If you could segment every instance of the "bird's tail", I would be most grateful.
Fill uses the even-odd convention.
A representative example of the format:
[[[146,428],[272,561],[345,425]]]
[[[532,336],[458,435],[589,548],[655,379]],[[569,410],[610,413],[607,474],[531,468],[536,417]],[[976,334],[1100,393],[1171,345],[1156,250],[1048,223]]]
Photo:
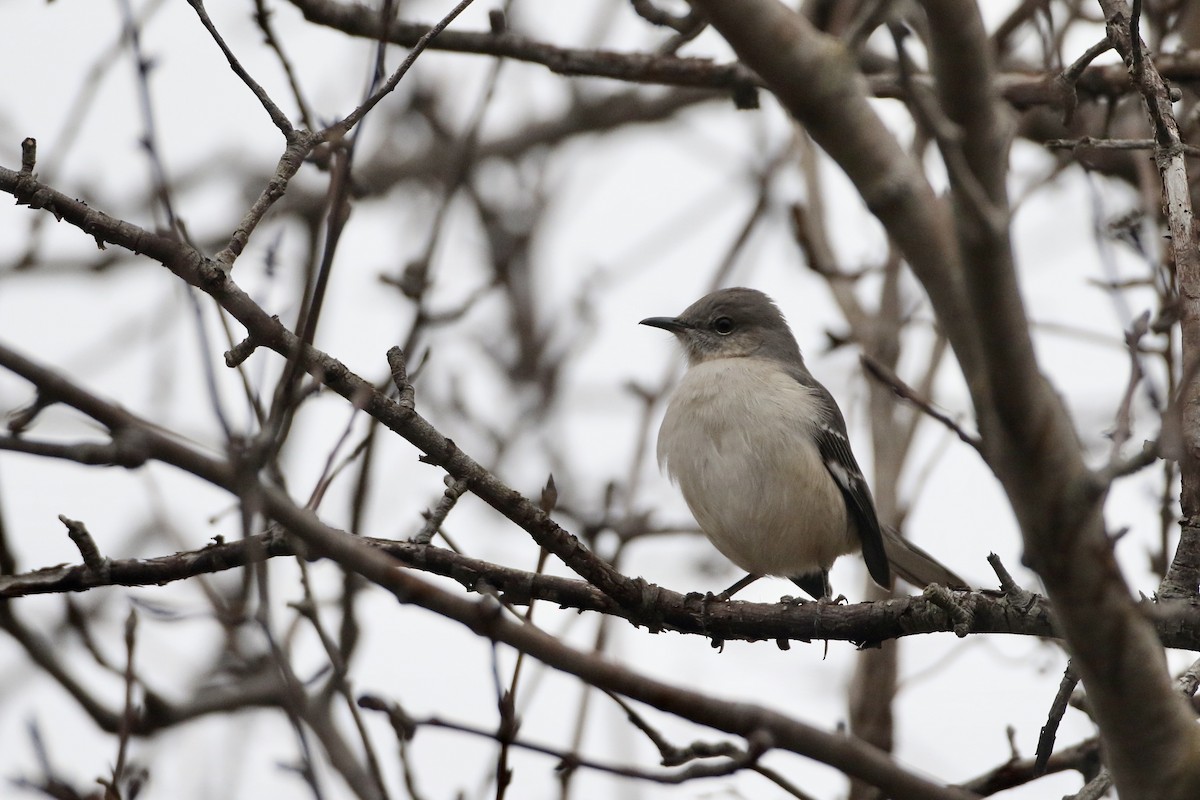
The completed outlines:
[[[896,574],[915,587],[922,589],[931,584],[935,583],[951,589],[971,589],[968,583],[925,551],[901,536],[897,531],[889,526],[882,526],[884,548],[889,562]]]

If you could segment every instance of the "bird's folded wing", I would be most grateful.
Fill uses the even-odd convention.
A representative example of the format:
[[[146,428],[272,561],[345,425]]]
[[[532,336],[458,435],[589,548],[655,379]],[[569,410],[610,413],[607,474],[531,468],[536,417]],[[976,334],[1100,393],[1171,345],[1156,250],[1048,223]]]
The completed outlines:
[[[827,470],[841,491],[848,511],[860,538],[863,558],[873,579],[882,587],[891,587],[891,577],[888,565],[889,560],[884,548],[879,524],[868,486],[851,451],[840,414],[833,405],[836,418],[821,426],[816,430],[817,446]]]

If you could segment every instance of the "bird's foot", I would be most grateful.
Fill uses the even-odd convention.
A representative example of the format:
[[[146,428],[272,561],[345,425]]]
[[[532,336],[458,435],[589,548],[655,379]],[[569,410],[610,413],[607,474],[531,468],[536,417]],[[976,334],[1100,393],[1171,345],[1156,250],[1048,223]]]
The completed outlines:
[[[731,594],[727,591],[715,595],[710,591],[702,592],[688,592],[685,596],[685,600],[698,600],[705,604],[716,602],[724,602],[729,600]]]
[[[810,600],[806,598],[787,595],[782,596],[779,602],[782,604],[798,606],[811,603],[815,603],[821,606],[849,604],[849,600],[843,594],[839,594],[836,598],[825,596],[815,600]]]

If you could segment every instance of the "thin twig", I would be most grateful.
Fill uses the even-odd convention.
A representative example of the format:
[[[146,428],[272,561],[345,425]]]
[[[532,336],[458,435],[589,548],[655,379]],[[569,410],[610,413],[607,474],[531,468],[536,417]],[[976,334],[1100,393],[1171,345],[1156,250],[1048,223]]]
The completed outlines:
[[[203,0],[188,0],[205,28],[224,55],[234,73],[252,92],[266,111],[275,125],[290,143],[296,131],[288,117],[273,101],[262,86],[256,82],[240,63],[217,30],[206,10]],[[268,43],[272,42],[268,28],[267,29]],[[287,76],[292,79],[290,69]],[[304,101],[300,100],[302,110]],[[288,63],[284,60],[285,70]],[[299,92],[295,95],[300,99]]]
[[[153,177],[153,191],[166,216],[167,226],[173,235],[187,241],[187,236],[181,221],[176,215],[164,164],[160,156],[153,106],[149,86],[149,78],[152,62],[144,55],[141,44],[141,30],[138,20],[134,17],[130,0],[119,0],[123,12],[125,29],[137,70],[137,92],[144,129],[141,144],[147,155]]]
[[[1060,75],[1060,79],[1072,85],[1076,84],[1086,68],[1096,58],[1114,47],[1111,42],[1106,36],[1090,46],[1070,65],[1064,69]]]
[[[910,403],[932,418],[941,423],[982,456],[982,444],[978,437],[971,435],[958,425],[956,421],[934,407],[884,365],[872,356],[865,353],[859,356],[863,366],[871,376],[890,388],[899,397]]]
[[[363,746],[363,750],[370,775],[381,800],[388,800],[389,796],[381,767],[362,717],[359,706],[355,701],[349,679],[349,666],[335,641],[330,636],[321,620],[316,598],[313,592],[308,568],[303,559],[297,559],[304,596],[303,602],[289,604],[310,623],[317,634],[332,668],[330,683],[338,694],[342,696]]]
[[[510,743],[512,747],[557,758],[560,770],[573,770],[580,767],[619,776],[668,785],[677,785],[698,779],[725,776],[753,766],[755,760],[761,755],[762,745],[752,746],[718,764],[693,764],[684,769],[672,772],[655,771],[598,762],[559,749],[514,738]],[[425,727],[449,730],[501,742],[498,732],[463,723],[453,722],[436,717],[414,718],[404,713],[396,704],[371,695],[364,695],[357,700],[363,708],[383,712],[391,718],[400,714],[400,720],[393,723],[393,728],[399,731],[412,730]]]
[[[315,126],[308,104],[305,99],[292,65],[270,23],[270,18],[273,12],[266,7],[266,0],[255,0],[255,8],[254,19],[262,33],[267,44],[276,54],[290,86],[305,128],[311,131]]]
[[[1153,463],[1159,456],[1157,445],[1150,443],[1131,459],[1122,462],[1120,455],[1122,447],[1132,437],[1132,406],[1137,389],[1143,378],[1144,372],[1141,362],[1140,341],[1149,330],[1150,312],[1146,311],[1134,321],[1130,329],[1125,335],[1125,346],[1130,358],[1130,373],[1123,396],[1119,405],[1110,438],[1112,443],[1107,468],[1101,472],[1102,479],[1109,482],[1141,469]]]
[[[1042,142],[1043,146],[1050,149],[1093,150],[1115,150],[1122,151],[1145,150],[1153,150],[1159,145],[1152,139],[1112,139],[1084,136],[1079,138],[1067,139],[1050,139]],[[1181,144],[1181,151],[1186,155],[1194,157],[1200,157],[1200,147],[1188,144]]]
[[[893,22],[888,24],[897,54],[898,75],[914,119],[929,132],[937,142],[956,196],[979,224],[987,231],[994,234],[1003,231],[1007,223],[1007,210],[992,201],[979,178],[971,168],[964,152],[961,129],[934,103],[930,101],[925,92],[913,79],[913,69],[904,44],[908,31],[901,23]]]
[[[122,796],[120,788],[125,776],[129,741],[138,711],[134,702],[136,679],[134,668],[134,656],[138,618],[135,610],[131,609],[127,617],[125,626],[126,666],[124,675],[125,687],[124,709],[118,734],[118,753],[116,762],[112,770],[110,789],[115,792],[118,798]]]
[[[290,182],[314,148],[324,140],[321,134],[298,130],[290,139],[276,166],[276,170],[264,187],[259,196],[243,216],[225,248],[217,254],[216,261],[230,270],[236,260],[244,250],[251,235],[271,207],[284,195]]]
[[[1045,774],[1050,758],[1053,753],[1055,740],[1059,726],[1068,706],[1071,695],[1079,681],[1079,676],[1072,668],[1069,660],[1054,699],[1048,712],[1047,721],[1040,731],[1033,770],[1035,777]]]
[[[327,141],[339,138],[347,133],[371,110],[385,97],[392,92],[417,59],[425,50],[431,41],[471,4],[474,0],[461,0],[451,11],[429,29],[413,46],[406,58],[385,83],[352,112],[343,119],[322,131],[322,138]]]
[[[1132,0],[1132,6],[1129,24],[1129,33],[1131,54],[1131,63],[1130,70],[1135,84],[1143,79],[1144,61],[1143,45],[1140,35],[1140,25],[1142,6],[1142,0]]]
[[[1078,82],[1084,71],[1095,58],[1112,48],[1111,41],[1106,37],[1091,46],[1074,62],[1062,71],[1055,79],[1055,84],[1062,90],[1063,124],[1068,125],[1072,122],[1078,103]]]
[[[425,522],[419,532],[413,537],[412,542],[419,544],[429,544],[440,529],[448,514],[454,507],[459,499],[470,487],[467,481],[446,476],[445,481],[446,488],[441,499],[432,511],[425,512]]]
[[[315,800],[323,800],[324,794],[316,770],[316,762],[308,730],[303,723],[307,704],[307,697],[302,683],[295,674],[288,658],[273,630],[268,575],[264,562],[257,562],[253,571],[259,602],[253,618],[267,643],[272,663],[278,674],[278,681],[283,687],[281,707],[296,737],[301,762],[296,769],[312,792]],[[248,538],[250,516],[247,503],[242,499],[243,538]]]

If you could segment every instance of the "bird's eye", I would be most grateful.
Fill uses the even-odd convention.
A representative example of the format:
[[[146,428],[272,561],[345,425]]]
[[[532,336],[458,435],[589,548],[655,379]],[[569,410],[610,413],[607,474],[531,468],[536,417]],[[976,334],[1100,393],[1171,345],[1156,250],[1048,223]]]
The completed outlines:
[[[720,317],[713,322],[713,330],[722,336],[730,334],[735,327],[733,321],[728,317]]]

